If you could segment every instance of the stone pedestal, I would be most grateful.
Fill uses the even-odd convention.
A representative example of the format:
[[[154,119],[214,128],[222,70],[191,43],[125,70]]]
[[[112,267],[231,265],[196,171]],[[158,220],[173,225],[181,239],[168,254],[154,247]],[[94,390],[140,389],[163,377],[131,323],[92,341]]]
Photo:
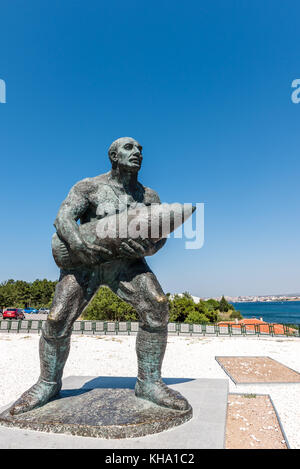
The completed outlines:
[[[95,437],[109,439],[133,438],[158,433],[182,424],[192,418],[192,407],[185,411],[177,411],[158,406],[143,399],[136,398],[133,389],[115,389],[111,388],[101,389],[81,389],[70,392],[62,391],[59,396],[42,407],[13,417],[6,411],[0,415],[0,424],[12,427],[24,428],[46,432],[63,433],[80,436]]]

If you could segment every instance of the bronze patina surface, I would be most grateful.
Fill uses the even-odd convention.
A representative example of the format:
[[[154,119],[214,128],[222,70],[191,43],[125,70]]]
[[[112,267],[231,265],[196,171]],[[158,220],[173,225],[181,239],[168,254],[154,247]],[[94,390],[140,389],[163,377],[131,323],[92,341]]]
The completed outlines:
[[[107,151],[111,164],[111,170],[107,173],[84,179],[73,186],[60,208],[54,223],[56,230],[54,237],[53,252],[57,252],[57,263],[61,270],[51,309],[43,328],[40,340],[40,375],[36,383],[29,389],[12,405],[8,411],[12,418],[8,421],[18,423],[25,422],[34,415],[44,415],[49,407],[59,408],[63,401],[47,403],[61,391],[63,368],[69,355],[71,334],[74,322],[86,308],[101,285],[106,285],[122,299],[132,305],[139,315],[139,329],[136,342],[138,373],[135,389],[135,397],[151,402],[162,408],[154,412],[156,416],[171,415],[191,415],[190,405],[184,397],[167,386],[161,379],[161,369],[167,342],[167,329],[169,314],[168,301],[156,277],[146,262],[145,257],[153,255],[165,245],[166,238],[155,237],[134,239],[129,236],[110,245],[104,242],[96,244],[88,235],[84,236],[85,228],[117,214],[122,218],[123,211],[141,207],[140,214],[145,213],[146,207],[162,205],[158,195],[154,190],[144,186],[138,180],[138,175],[142,162],[142,147],[134,138],[124,137],[113,142]],[[71,414],[77,418],[72,425],[76,425],[87,416],[92,417],[88,403],[77,399],[81,407],[76,410],[73,405]],[[109,398],[109,393],[94,392],[91,396],[97,395],[99,407],[103,406],[109,416],[109,407],[104,398]],[[177,419],[159,418],[159,429],[171,422],[181,421]],[[130,422],[132,409],[123,405],[122,409]],[[71,423],[57,422],[53,428],[63,428]],[[145,406],[144,401],[135,400],[135,406]],[[41,414],[37,414],[35,410],[47,405]],[[103,418],[98,415],[96,410],[95,418]],[[117,399],[113,406],[117,405]]]
[[[80,436],[95,437],[109,439],[134,438],[156,433],[172,428],[190,420],[192,416],[192,411],[191,407],[183,411],[178,411],[158,406],[149,401],[137,398],[133,390],[127,389],[91,389],[80,394],[63,397],[50,401],[42,407],[20,414],[12,416],[8,410],[0,415],[0,424],[10,426],[46,432],[63,433]]]

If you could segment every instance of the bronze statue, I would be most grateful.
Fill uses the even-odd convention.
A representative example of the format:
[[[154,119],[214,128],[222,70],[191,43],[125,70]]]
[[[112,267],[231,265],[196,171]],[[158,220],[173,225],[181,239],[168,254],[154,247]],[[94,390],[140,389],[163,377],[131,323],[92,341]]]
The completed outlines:
[[[62,256],[70,256],[77,259],[77,263],[61,269],[60,277],[50,312],[43,328],[39,346],[41,371],[38,381],[15,402],[9,410],[12,415],[19,414],[43,405],[60,392],[62,381],[63,369],[69,353],[72,328],[74,322],[89,303],[101,285],[107,285],[121,298],[131,304],[138,311],[140,324],[136,342],[136,348],[138,363],[138,374],[135,389],[136,396],[153,402],[161,406],[183,411],[189,407],[187,400],[177,392],[167,387],[161,379],[161,368],[167,341],[168,302],[156,277],[147,264],[144,257],[156,253],[165,243],[166,239],[124,239],[118,244],[118,257],[107,246],[91,243],[83,239],[77,220],[83,225],[103,218],[131,207],[160,204],[159,196],[155,191],[138,183],[138,175],[142,161],[142,147],[134,138],[124,137],[112,142],[108,152],[112,167],[110,172],[91,178],[86,178],[73,186],[60,208],[54,224],[57,232],[53,240],[53,253],[57,253],[59,242]]]

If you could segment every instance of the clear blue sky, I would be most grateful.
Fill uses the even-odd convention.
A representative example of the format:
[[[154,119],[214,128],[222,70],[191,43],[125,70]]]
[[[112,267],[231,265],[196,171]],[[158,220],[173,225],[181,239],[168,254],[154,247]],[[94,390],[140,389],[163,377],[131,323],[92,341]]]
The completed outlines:
[[[34,0],[5,0],[1,2],[0,59],[0,78],[6,81],[8,103],[0,104],[1,166],[1,255],[0,280],[13,279],[58,278],[58,271],[52,258],[50,242],[57,210],[73,184],[84,177],[97,175],[110,169],[106,151],[113,140],[121,136],[134,136],[144,145],[144,161],[140,176],[141,182],[154,188],[165,202],[205,202],[205,245],[198,251],[186,251],[182,240],[171,239],[158,254],[149,260],[165,291],[178,292],[186,290],[198,296],[237,295],[300,292],[299,148],[300,106],[291,102],[291,82],[300,76],[299,43],[299,2],[287,0],[152,1]]]

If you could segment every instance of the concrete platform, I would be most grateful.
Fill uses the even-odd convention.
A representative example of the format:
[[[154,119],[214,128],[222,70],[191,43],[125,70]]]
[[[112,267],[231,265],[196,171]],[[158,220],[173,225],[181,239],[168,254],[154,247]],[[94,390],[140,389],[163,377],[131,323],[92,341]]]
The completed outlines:
[[[148,448],[181,449],[216,449],[224,447],[227,408],[228,380],[220,379],[186,379],[164,378],[167,385],[178,391],[187,398],[193,408],[193,418],[184,424],[157,434],[134,438],[116,439],[112,440],[51,433],[0,426],[0,448],[92,448],[115,449],[144,449]],[[136,379],[129,377],[107,377],[71,376],[63,380],[62,396],[69,397],[94,389],[134,389]],[[2,407],[1,411],[6,410]]]
[[[77,436],[94,437],[109,439],[134,438],[162,432],[185,423],[192,418],[192,410],[190,406],[185,410],[176,410],[159,406],[147,400],[136,397],[133,389],[99,388],[92,389],[82,389],[71,391],[61,391],[57,397],[51,400],[43,406],[24,413],[13,415],[7,410],[0,414],[0,425],[44,432],[69,434]]]

